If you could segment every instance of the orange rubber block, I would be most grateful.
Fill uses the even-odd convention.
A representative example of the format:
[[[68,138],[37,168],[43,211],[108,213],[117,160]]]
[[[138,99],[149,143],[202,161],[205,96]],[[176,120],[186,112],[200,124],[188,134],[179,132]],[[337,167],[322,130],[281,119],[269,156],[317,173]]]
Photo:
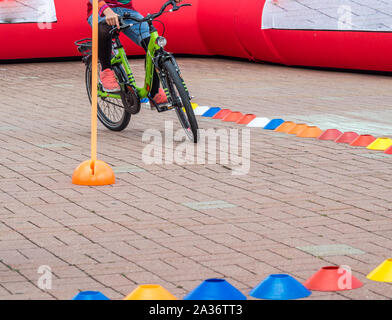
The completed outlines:
[[[148,284],[144,285],[139,286],[123,299],[124,300],[177,300],[177,298],[164,288],[162,286],[154,284]]]
[[[222,117],[222,121],[227,122],[237,122],[241,117],[242,119],[243,115],[241,112],[232,112],[228,114],[223,118]]]
[[[316,126],[308,126],[302,130],[296,135],[297,137],[306,138],[318,138],[323,132],[323,130],[322,130]]]
[[[323,140],[327,141],[330,140],[334,141],[335,140],[340,136],[342,135],[342,132],[337,129],[327,129],[323,134],[318,137],[319,140]]]
[[[235,123],[240,124],[246,125],[248,124],[256,118],[256,115],[252,114],[246,114],[244,115]]]
[[[367,146],[367,149],[372,150],[384,151],[388,149],[392,146],[392,139],[384,137],[383,137],[375,140],[374,142]]]
[[[355,140],[350,143],[351,146],[366,147],[376,140],[376,139],[374,136],[370,135],[360,135],[360,136],[355,139]]]
[[[296,126],[296,123],[295,123],[291,121],[287,121],[283,123],[273,131],[287,133]]]
[[[111,185],[115,183],[115,177],[114,173],[112,169],[109,165],[102,161],[98,160],[93,161],[88,159],[78,166],[75,170],[72,177],[72,183],[76,185],[93,186]]]
[[[292,128],[292,129],[287,132],[288,134],[292,134],[296,135],[307,127],[309,126],[305,124],[296,124],[296,126]]]
[[[213,119],[222,119],[227,115],[232,112],[230,109],[222,109],[211,118]]]
[[[387,154],[392,154],[392,146],[390,147],[387,149],[386,149],[384,153]]]

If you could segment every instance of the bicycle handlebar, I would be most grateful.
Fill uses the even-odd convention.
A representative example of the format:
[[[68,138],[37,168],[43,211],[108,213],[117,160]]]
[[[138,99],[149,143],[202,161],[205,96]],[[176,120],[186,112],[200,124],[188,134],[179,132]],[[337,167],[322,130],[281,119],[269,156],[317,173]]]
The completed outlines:
[[[124,23],[123,19],[130,19],[134,20],[139,23],[150,21],[154,20],[166,12],[173,12],[178,10],[182,7],[187,6],[192,6],[192,4],[187,4],[177,5],[177,1],[176,3],[175,0],[169,0],[163,5],[158,13],[152,14],[148,14],[145,18],[141,19],[135,17],[131,17],[130,14],[126,13],[122,16],[119,16],[120,28],[120,29],[124,29],[130,26]],[[165,11],[165,9],[170,5],[172,5],[172,9],[168,10],[170,11]]]

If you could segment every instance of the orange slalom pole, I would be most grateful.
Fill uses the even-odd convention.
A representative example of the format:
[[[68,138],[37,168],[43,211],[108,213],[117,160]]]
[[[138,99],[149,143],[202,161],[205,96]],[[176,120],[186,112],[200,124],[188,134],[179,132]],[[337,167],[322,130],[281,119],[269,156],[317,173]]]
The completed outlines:
[[[93,15],[92,38],[92,84],[91,123],[91,159],[84,162],[77,167],[72,176],[72,183],[77,185],[94,186],[110,185],[115,183],[115,176],[111,167],[106,163],[97,159],[97,115],[98,93],[97,87],[98,85],[98,0],[93,0]]]
[[[93,0],[93,15],[92,38],[92,95],[91,118],[91,159],[94,163],[97,159],[97,101],[98,69],[98,8],[98,0]]]

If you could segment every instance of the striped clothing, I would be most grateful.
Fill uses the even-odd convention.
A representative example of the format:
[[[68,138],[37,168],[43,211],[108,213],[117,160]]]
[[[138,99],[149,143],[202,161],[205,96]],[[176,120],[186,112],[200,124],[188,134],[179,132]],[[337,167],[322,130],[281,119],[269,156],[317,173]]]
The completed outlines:
[[[134,10],[133,6],[132,5],[132,1],[127,2],[129,3],[124,3],[127,1],[122,1],[122,2],[115,0],[98,0],[99,11],[99,15],[103,17],[103,12],[106,8],[111,7],[109,8],[120,7],[131,9]],[[92,13],[92,0],[88,0],[87,5],[87,14],[89,17]]]

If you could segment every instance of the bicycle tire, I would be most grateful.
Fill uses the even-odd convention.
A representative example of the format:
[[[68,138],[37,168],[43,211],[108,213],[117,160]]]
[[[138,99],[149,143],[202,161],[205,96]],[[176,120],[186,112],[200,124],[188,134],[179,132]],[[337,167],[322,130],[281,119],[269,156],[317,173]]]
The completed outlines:
[[[131,119],[130,113],[125,110],[123,103],[121,99],[108,98],[104,98],[98,97],[97,110],[97,116],[101,123],[107,128],[112,131],[121,131],[125,129],[128,125]],[[91,60],[90,58],[87,65],[85,74],[86,88],[90,103],[91,103]],[[118,116],[118,121],[113,121],[110,117],[106,112],[109,112],[108,104],[112,104],[115,111],[112,111],[113,117],[115,112]],[[118,70],[114,70],[117,77],[121,76]],[[122,112],[118,114],[117,112]]]
[[[168,89],[172,97],[176,96],[177,94],[174,89],[176,88],[180,97],[181,101],[181,105],[175,106],[175,110],[177,114],[179,120],[183,128],[189,139],[195,143],[197,143],[199,139],[198,125],[190,100],[189,95],[184,85],[183,80],[179,74],[179,73],[171,60],[165,60],[162,67],[166,70],[168,86]],[[183,107],[186,111],[184,114]]]

